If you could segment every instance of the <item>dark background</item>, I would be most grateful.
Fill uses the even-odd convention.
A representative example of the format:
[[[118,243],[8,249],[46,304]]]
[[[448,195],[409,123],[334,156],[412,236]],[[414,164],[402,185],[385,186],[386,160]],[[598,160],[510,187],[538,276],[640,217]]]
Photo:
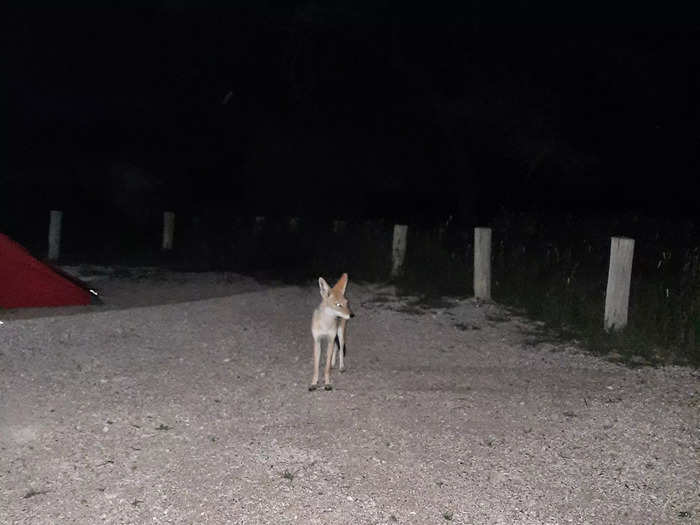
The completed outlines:
[[[700,31],[695,17],[672,3],[629,3],[509,2],[465,1],[458,4],[339,0],[326,2],[234,2],[229,9],[190,7],[188,2],[165,2],[153,8],[12,8],[5,19],[8,136],[0,212],[4,232],[21,237],[32,227],[44,238],[50,208],[85,218],[84,227],[118,216],[136,223],[167,208],[190,216],[285,215],[346,219],[375,217],[418,223],[442,223],[450,216],[463,227],[488,222],[500,209],[590,213],[631,211],[663,216],[697,216],[700,190],[698,108]]]

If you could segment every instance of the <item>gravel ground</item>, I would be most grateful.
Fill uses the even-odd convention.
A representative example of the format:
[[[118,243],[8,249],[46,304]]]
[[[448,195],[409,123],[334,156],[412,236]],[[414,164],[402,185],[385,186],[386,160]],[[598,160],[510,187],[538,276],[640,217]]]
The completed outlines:
[[[357,316],[348,324],[347,373],[333,372],[334,391],[308,391],[312,370],[311,312],[320,300],[316,284],[300,287],[264,285],[242,276],[218,274],[178,274],[144,271],[140,276],[113,274],[96,283],[102,290],[105,306],[0,312],[0,523],[85,523],[388,524],[485,523],[700,523],[699,450],[700,438],[700,392],[697,372],[683,367],[631,369],[552,344],[527,345],[533,325],[494,306],[454,301],[439,307],[419,308],[387,288],[350,282],[347,295]]]

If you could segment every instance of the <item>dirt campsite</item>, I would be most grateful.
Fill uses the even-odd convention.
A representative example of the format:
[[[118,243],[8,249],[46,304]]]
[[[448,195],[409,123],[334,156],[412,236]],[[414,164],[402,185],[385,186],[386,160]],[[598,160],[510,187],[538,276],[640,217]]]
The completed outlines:
[[[179,273],[147,268],[93,272],[103,305],[0,311],[0,522],[11,524],[105,523],[364,524],[425,524],[696,523],[700,516],[698,449],[700,442],[700,393],[697,370],[681,367],[630,367],[585,353],[574,343],[541,342],[533,336],[537,325],[497,305],[448,298],[429,304],[398,294],[391,286],[350,281],[346,292],[355,315],[347,325],[346,372],[332,371],[333,390],[308,391],[312,373],[311,314],[321,299],[316,282],[294,287],[227,273]]]

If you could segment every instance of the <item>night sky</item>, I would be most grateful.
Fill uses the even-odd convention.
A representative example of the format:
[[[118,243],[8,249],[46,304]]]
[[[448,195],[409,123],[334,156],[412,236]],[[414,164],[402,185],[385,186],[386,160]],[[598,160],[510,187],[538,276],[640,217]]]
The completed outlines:
[[[466,225],[488,217],[500,208],[591,212],[637,210],[655,214],[698,215],[700,130],[698,115],[700,35],[698,19],[663,2],[645,10],[634,3],[614,3],[618,8],[562,5],[568,3],[464,1],[458,4],[378,1],[337,1],[329,2],[233,2],[230,9],[189,8],[187,2],[164,2],[159,8],[13,9],[6,18],[8,152],[2,176],[2,220],[17,225],[22,215],[55,208],[96,214],[110,209],[137,216],[140,211],[170,209],[193,214],[219,209],[242,214],[338,217],[378,217],[438,221],[452,215]]]

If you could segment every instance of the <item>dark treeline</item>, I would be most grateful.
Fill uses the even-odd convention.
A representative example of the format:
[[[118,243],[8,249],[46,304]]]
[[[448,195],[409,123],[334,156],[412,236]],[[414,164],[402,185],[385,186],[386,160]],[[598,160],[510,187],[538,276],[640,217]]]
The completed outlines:
[[[679,17],[605,11],[562,12],[520,6],[500,11],[473,1],[457,7],[409,8],[400,2],[257,2],[224,11],[166,6],[154,9],[13,9],[8,18],[9,153],[2,175],[3,224],[25,224],[18,217],[55,208],[100,214],[119,213],[132,220],[169,208],[191,215],[226,213],[331,217],[382,217],[389,220],[437,223],[450,217],[464,225],[488,221],[500,208],[538,210],[641,210],[654,214],[693,214],[698,187],[696,168],[698,74],[690,67],[695,31]]]

